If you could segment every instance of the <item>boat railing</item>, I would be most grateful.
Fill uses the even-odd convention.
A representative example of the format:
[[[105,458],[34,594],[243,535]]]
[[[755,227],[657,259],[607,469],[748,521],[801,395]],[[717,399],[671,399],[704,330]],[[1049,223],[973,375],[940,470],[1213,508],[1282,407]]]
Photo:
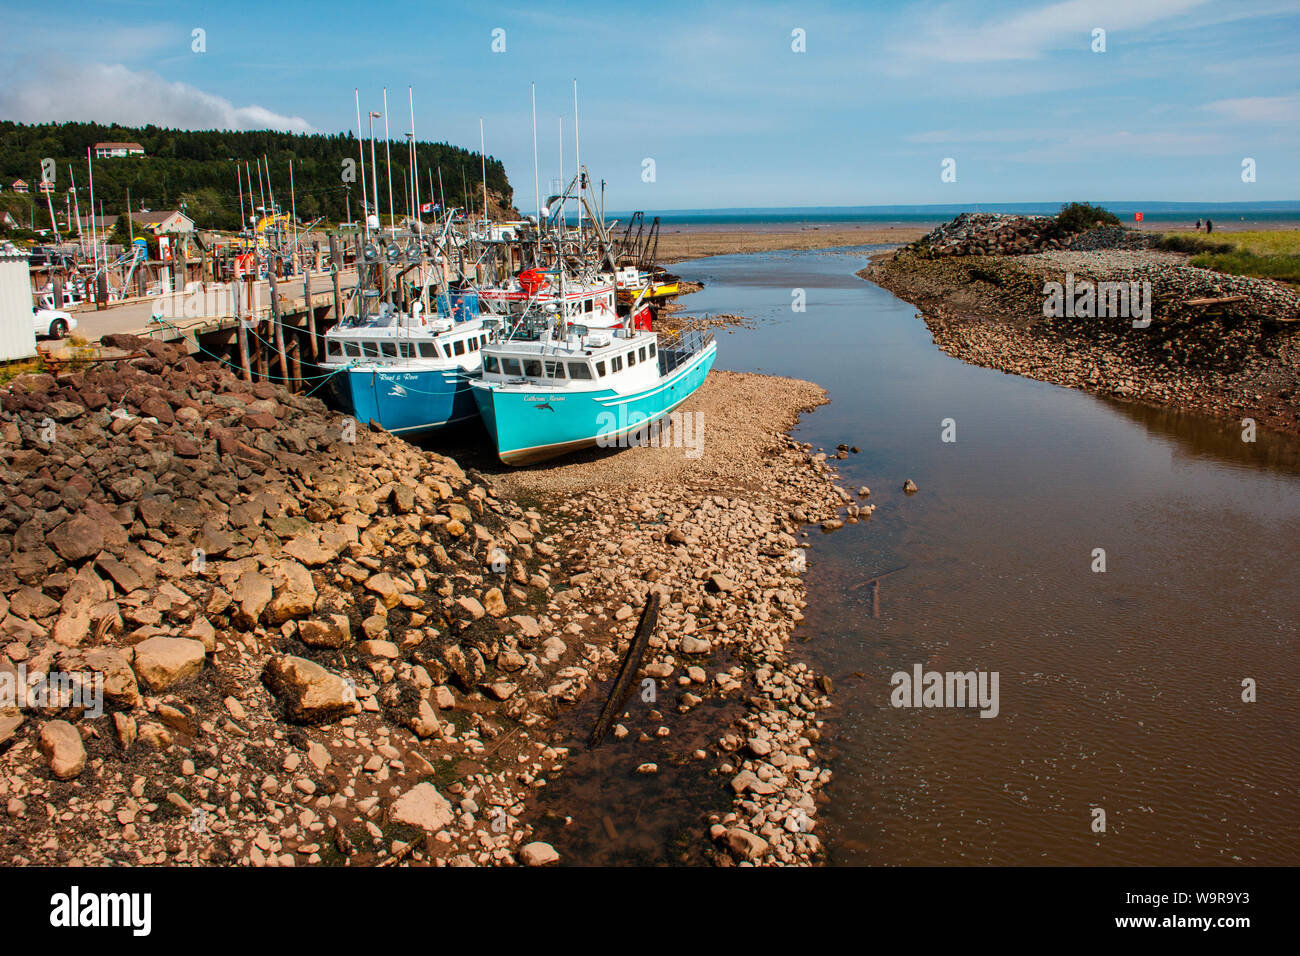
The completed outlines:
[[[658,350],[661,374],[667,374],[688,361],[708,347],[714,340],[714,332],[702,326],[688,325],[682,329],[660,334],[659,348]]]

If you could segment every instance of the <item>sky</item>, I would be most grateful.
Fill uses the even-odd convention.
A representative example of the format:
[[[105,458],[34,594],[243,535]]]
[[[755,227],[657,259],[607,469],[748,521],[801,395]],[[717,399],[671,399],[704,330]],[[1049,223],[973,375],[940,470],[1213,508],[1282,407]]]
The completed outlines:
[[[414,90],[416,135],[477,149],[482,118],[488,154],[503,159],[520,209],[535,204],[530,85],[536,83],[540,191],[575,163],[573,80],[578,80],[581,159],[596,180],[607,183],[607,208],[653,210],[773,206],[1090,201],[1271,201],[1300,199],[1300,0],[1067,0],[1060,2],[719,3],[715,2],[469,3],[244,2],[190,3],[119,0],[104,4],[0,1],[0,118],[22,121],[86,120],[194,128],[277,129],[334,132],[356,129],[355,88],[360,90],[362,115],[382,108],[382,89],[388,87],[391,136],[400,141],[410,126],[407,88]]]

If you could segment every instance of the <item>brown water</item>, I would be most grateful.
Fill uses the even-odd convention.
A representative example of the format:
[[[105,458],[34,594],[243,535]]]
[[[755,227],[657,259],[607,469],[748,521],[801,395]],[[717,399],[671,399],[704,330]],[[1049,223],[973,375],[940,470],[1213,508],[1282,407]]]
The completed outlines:
[[[810,660],[836,680],[829,743],[835,775],[820,820],[835,864],[1300,864],[1300,583],[1300,446],[1267,433],[1247,445],[1233,426],[1146,409],[962,364],[937,350],[913,308],[852,274],[866,263],[861,253],[775,253],[705,259],[674,268],[707,288],[687,300],[693,311],[724,311],[759,318],[758,328],[721,337],[718,367],[797,376],[825,385],[833,403],[806,417],[797,437],[833,451],[839,441],[862,447],[840,466],[845,487],[871,486],[876,517],[815,541],[808,581],[811,606],[796,636]],[[927,670],[998,672],[1000,714],[985,720],[972,708],[892,708],[890,677],[916,664]],[[868,578],[899,567],[880,584],[876,617]],[[1241,701],[1245,678],[1258,682],[1258,702]],[[790,310],[795,288],[806,290],[807,312]],[[1106,549],[1106,572],[1091,571],[1096,547]],[[956,442],[940,441],[946,418],[956,420]],[[1105,809],[1106,832],[1093,833],[1094,808]],[[921,488],[910,498],[899,490],[907,477]]]

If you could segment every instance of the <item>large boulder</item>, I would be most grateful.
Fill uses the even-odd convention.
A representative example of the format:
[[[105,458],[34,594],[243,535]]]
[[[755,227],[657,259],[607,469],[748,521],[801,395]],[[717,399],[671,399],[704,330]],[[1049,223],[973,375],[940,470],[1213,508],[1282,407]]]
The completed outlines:
[[[104,537],[100,525],[84,514],[78,514],[64,522],[46,535],[46,544],[54,550],[65,562],[76,563],[100,552],[104,546]]]
[[[136,676],[129,663],[123,655],[113,648],[101,648],[88,652],[85,656],[86,665],[92,670],[103,674],[105,698],[112,703],[132,708],[140,704],[140,696]]]
[[[233,622],[242,629],[249,630],[255,627],[267,605],[271,601],[274,591],[271,581],[255,569],[247,568],[231,586],[231,596],[236,606],[232,616]]]
[[[51,771],[58,779],[67,780],[78,776],[84,768],[87,756],[80,734],[70,723],[60,720],[47,721],[42,727],[39,736],[39,749],[48,758]]]
[[[263,682],[282,703],[290,720],[301,723],[316,724],[329,722],[356,712],[356,696],[353,687],[341,677],[310,660],[290,655],[285,655],[269,659],[262,674]]]
[[[151,692],[158,692],[181,682],[195,675],[202,669],[205,659],[205,648],[201,641],[184,638],[157,636],[148,639],[134,646],[132,653],[134,671],[140,682]]]
[[[305,617],[314,610],[317,594],[310,572],[303,565],[291,560],[282,560],[275,568],[276,592],[266,611],[268,623],[278,626],[288,620]]]

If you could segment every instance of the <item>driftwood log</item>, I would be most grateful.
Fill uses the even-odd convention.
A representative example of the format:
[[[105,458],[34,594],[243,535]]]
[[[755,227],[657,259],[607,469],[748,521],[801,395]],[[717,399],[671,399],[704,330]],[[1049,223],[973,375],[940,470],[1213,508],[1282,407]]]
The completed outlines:
[[[595,748],[601,743],[608,732],[630,689],[632,681],[648,648],[649,639],[656,625],[660,599],[660,592],[652,591],[648,596],[631,643],[625,655],[613,687],[592,730],[588,743],[589,748]]]

